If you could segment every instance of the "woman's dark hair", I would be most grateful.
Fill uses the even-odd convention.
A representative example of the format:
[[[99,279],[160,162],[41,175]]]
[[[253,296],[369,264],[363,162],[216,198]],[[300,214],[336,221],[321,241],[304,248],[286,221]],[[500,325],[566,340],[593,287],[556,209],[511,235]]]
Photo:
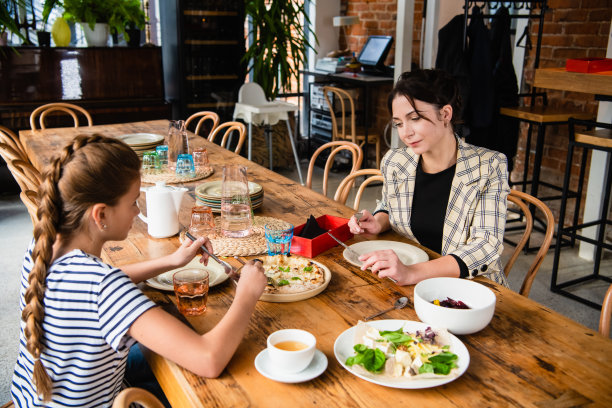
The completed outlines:
[[[446,105],[450,105],[453,110],[453,116],[450,122],[454,130],[460,122],[461,99],[457,82],[453,76],[442,70],[432,69],[418,70],[402,73],[399,78],[388,98],[388,110],[392,115],[392,104],[394,99],[401,96],[405,97],[412,106],[419,117],[423,117],[420,112],[416,110],[415,104],[415,100],[417,100],[434,105],[439,109]]]

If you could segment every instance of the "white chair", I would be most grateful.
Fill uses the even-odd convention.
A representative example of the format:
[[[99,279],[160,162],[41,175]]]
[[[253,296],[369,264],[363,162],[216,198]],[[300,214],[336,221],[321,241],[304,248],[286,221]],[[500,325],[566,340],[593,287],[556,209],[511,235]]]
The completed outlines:
[[[270,102],[266,99],[264,91],[259,84],[252,82],[241,85],[239,92],[238,99],[233,116],[234,120],[241,119],[248,124],[248,159],[252,160],[252,124],[258,125],[263,124],[265,127],[265,131],[269,152],[269,169],[273,169],[272,133],[269,126],[276,124],[281,120],[285,120],[292,149],[301,185],[304,184],[299,162],[298,156],[289,121],[288,112],[296,111],[298,109],[297,105],[278,100]]]

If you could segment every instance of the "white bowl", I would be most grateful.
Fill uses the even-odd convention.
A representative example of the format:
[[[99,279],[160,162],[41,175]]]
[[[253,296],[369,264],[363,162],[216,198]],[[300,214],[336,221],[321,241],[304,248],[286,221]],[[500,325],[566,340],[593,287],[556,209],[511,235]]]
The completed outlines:
[[[290,373],[297,373],[303,371],[311,362],[314,356],[316,349],[316,338],[310,333],[306,331],[298,329],[285,329],[274,332],[268,336],[267,343],[268,355],[274,367],[281,372]],[[299,350],[287,350],[276,347],[277,344],[285,341],[299,342],[307,347]]]
[[[442,277],[423,280],[416,285],[414,291],[414,304],[416,313],[421,321],[437,328],[444,328],[453,333],[461,335],[475,333],[486,327],[493,317],[496,301],[496,296],[490,289],[483,285],[467,279],[451,278]],[[435,299],[442,301],[448,298],[458,301],[462,301],[471,309],[456,309],[436,305],[432,303]]]

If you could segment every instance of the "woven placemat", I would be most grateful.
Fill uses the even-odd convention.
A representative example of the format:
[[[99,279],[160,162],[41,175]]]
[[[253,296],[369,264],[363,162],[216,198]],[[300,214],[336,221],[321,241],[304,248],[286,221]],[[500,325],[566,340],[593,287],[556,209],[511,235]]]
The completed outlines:
[[[244,256],[257,255],[267,253],[267,246],[265,237],[264,226],[270,224],[282,226],[288,223],[287,222],[276,218],[263,216],[254,216],[252,230],[249,236],[241,238],[228,238],[223,235],[220,228],[221,217],[215,217],[215,233],[208,236],[212,244],[213,248],[214,254],[218,256]],[[181,242],[184,238],[183,231],[180,236]]]
[[[155,174],[141,174],[141,181],[144,183],[155,183],[159,181],[163,181],[167,184],[171,184],[180,183],[190,182],[202,179],[208,177],[214,173],[214,169],[212,167],[200,172],[196,172],[195,177],[188,178],[182,177],[178,177],[174,172],[167,170],[163,172]]]

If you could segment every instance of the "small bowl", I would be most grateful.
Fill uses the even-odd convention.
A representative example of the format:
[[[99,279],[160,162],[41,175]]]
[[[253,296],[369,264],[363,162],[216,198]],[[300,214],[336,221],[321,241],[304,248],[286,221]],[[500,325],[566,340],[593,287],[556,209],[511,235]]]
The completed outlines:
[[[488,325],[492,318],[495,310],[496,298],[495,294],[487,287],[471,280],[456,278],[443,278],[425,279],[416,285],[414,291],[414,304],[416,313],[421,321],[437,328],[444,328],[453,333],[461,335],[474,333],[480,331]],[[436,299],[442,301],[448,298],[458,301],[462,301],[471,309],[457,309],[439,306],[432,303]]]

